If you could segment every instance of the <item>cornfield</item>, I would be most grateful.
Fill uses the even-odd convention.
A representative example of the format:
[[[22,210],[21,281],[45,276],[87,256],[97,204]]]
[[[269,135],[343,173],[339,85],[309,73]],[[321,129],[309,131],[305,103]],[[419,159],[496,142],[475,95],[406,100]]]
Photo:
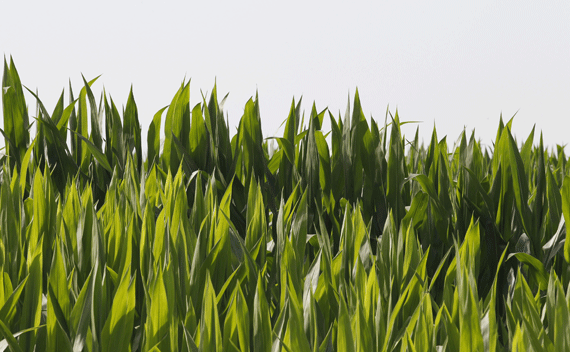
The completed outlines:
[[[513,120],[499,124],[494,145],[486,148],[471,134],[462,133],[453,145],[433,131],[429,145],[402,136],[399,114],[389,114],[381,124],[364,116],[358,93],[343,117],[313,107],[306,119],[299,102],[293,101],[281,137],[263,138],[257,97],[248,100],[236,133],[232,136],[215,88],[195,106],[190,106],[189,83],[183,81],[168,107],[157,112],[146,131],[146,150],[133,92],[121,111],[105,91],[97,100],[90,86],[97,80],[86,81],[76,97],[70,85],[50,113],[32,90],[38,110],[31,117],[14,63],[5,61],[2,83],[4,152],[0,180],[0,348],[12,351],[481,351],[570,351],[570,243],[565,241],[570,210],[570,179],[563,147],[547,150],[542,139],[534,146],[534,129],[521,144],[510,133]],[[324,119],[330,120],[331,131],[322,131]]]

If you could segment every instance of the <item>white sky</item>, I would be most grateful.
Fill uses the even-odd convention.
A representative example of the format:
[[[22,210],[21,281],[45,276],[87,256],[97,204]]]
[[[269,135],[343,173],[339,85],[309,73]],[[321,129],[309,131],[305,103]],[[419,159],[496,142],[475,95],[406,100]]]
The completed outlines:
[[[440,139],[447,134],[450,145],[465,127],[469,133],[475,127],[476,135],[488,146],[494,139],[501,111],[506,121],[518,111],[513,130],[519,141],[527,137],[534,123],[549,146],[570,142],[570,1],[472,1],[467,4],[456,1],[397,1],[391,2],[341,1],[207,1],[193,2],[171,1],[12,1],[3,3],[0,25],[0,53],[13,57],[23,83],[32,90],[38,89],[40,97],[50,112],[70,78],[76,95],[82,86],[81,73],[90,79],[102,74],[94,89],[97,99],[104,87],[119,107],[125,104],[132,83],[144,136],[155,112],[169,104],[184,77],[191,78],[191,106],[201,102],[201,91],[209,93],[217,80],[219,98],[230,92],[225,108],[233,135],[247,99],[259,93],[262,123],[265,137],[276,135],[277,128],[287,116],[292,99],[302,97],[307,115],[314,100],[319,111],[327,107],[336,115],[345,111],[348,97],[358,87],[365,114],[383,122],[388,104],[392,113],[397,108],[402,121],[420,120],[420,133],[427,144],[435,122]],[[31,96],[27,99],[31,115],[35,115],[35,103]],[[410,138],[417,127],[408,125],[403,130]]]

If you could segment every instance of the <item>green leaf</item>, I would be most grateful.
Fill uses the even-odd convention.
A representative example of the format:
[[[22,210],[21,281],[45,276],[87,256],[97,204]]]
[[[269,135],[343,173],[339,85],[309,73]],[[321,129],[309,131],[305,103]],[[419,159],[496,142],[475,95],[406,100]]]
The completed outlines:
[[[508,261],[511,257],[515,257],[522,263],[528,265],[529,269],[529,272],[538,284],[541,290],[546,290],[548,283],[548,276],[544,268],[543,264],[539,260],[528,254],[518,252],[520,253],[511,253],[507,258]]]
[[[253,323],[253,346],[255,351],[264,352],[270,352],[272,344],[272,336],[270,314],[261,275],[259,275],[256,288],[256,292],[254,298]]]
[[[339,297],[338,330],[337,343],[337,351],[355,351],[355,346],[348,311],[344,298],[341,294]]]
[[[507,246],[502,254],[498,264],[493,284],[490,293],[490,299],[487,312],[484,316],[481,322],[481,329],[485,350],[491,352],[497,351],[498,339],[498,325],[496,307],[496,300],[498,284],[499,272],[508,248]]]
[[[164,348],[169,342],[167,336],[169,328],[168,305],[167,296],[164,279],[164,274],[162,269],[159,269],[158,273],[153,282],[150,288],[149,296],[150,300],[149,317],[146,322],[145,327],[146,338],[145,349],[150,349],[156,346]]]
[[[161,164],[164,170],[170,170],[173,172],[179,168],[180,160],[176,152],[172,151],[174,143],[172,137],[173,135],[180,140],[183,146],[187,147],[186,140],[187,142],[190,131],[190,115],[189,104],[190,94],[189,83],[182,82],[181,86],[172,100],[167,112],[164,129],[165,137],[163,152],[161,160]]]
[[[562,197],[562,208],[563,214],[566,224],[566,233],[570,234],[570,176],[565,176],[561,191]],[[570,263],[570,240],[567,238],[564,245],[564,257],[567,263]]]
[[[20,319],[20,329],[23,330],[40,326],[42,306],[42,252],[41,239],[40,243],[35,246],[35,251],[30,253],[28,266],[29,278],[24,291],[23,310]],[[31,333],[23,335],[19,342],[23,350],[32,350],[36,342],[37,332],[32,330]]]
[[[7,344],[11,351],[16,352],[22,351],[23,352],[23,350],[16,339],[17,335],[13,335],[10,330],[5,324],[1,319],[0,322],[0,331],[4,337],[4,340],[0,341],[1,345],[5,340]],[[1,349],[5,351],[5,347]]]
[[[216,302],[216,295],[210,277],[209,270],[206,274],[206,283],[204,293],[204,298],[202,308],[200,331],[200,342],[199,349],[202,351],[222,351],[222,339],[217,307]]]
[[[548,330],[548,336],[556,348],[562,350],[570,348],[570,330],[569,307],[570,305],[567,300],[570,296],[566,298],[562,284],[553,271],[550,276],[545,306],[549,329]]]
[[[71,313],[70,321],[70,328],[73,333],[72,340],[73,338],[73,351],[82,350],[85,345],[87,337],[89,325],[91,320],[91,309],[93,290],[93,282],[94,278],[92,269],[88,277],[79,294]]]
[[[27,176],[28,168],[30,161],[31,154],[33,150],[36,140],[37,139],[34,139],[25,154],[23,158],[22,163],[20,174],[20,182],[21,194],[25,194],[27,181]]]
[[[141,144],[141,129],[138,117],[138,110],[134,98],[132,85],[131,87],[124,113],[124,117],[123,132],[125,141],[128,143],[128,150],[131,154],[133,149],[135,150],[137,169],[140,170],[142,165],[142,157],[143,159]]]
[[[47,328],[47,338],[48,350],[71,350],[71,343],[68,336],[70,332],[68,326],[68,322],[71,312],[71,308],[67,286],[66,274],[60,246],[56,239],[55,244],[54,255],[48,281],[48,305]]]
[[[0,311],[0,320],[10,325],[16,313],[16,306],[21,296],[22,291],[26,285],[29,276],[26,276],[13,291],[6,301],[4,303]]]
[[[147,135],[147,149],[148,147],[147,156],[147,161],[148,163],[147,170],[150,170],[152,164],[156,164],[158,162],[160,150],[160,140],[161,122],[161,118],[164,111],[168,107],[164,107],[157,112],[154,116],[152,121],[149,127]]]
[[[393,211],[396,223],[399,224],[405,213],[405,206],[402,194],[402,186],[407,176],[404,160],[405,159],[404,148],[401,142],[400,125],[397,112],[395,118],[392,122],[392,125],[390,141],[390,147],[388,159],[387,190],[386,196],[389,205]]]
[[[287,285],[287,296],[289,300],[289,319],[287,325],[287,329],[284,340],[285,345],[293,351],[300,351],[307,352],[311,351],[310,344],[304,331],[303,316],[302,310],[297,298],[297,293],[292,290],[294,290],[293,285]]]
[[[329,148],[323,135],[321,131],[315,131],[315,141],[317,146],[319,158],[319,177],[321,188],[325,194],[330,190],[331,186],[331,167],[329,153]]]
[[[7,154],[10,158],[10,166],[19,165],[22,157],[27,150],[29,138],[29,121],[27,108],[20,78],[15,66],[12,58],[10,58],[10,67],[4,58],[4,72],[2,82],[3,119],[4,135],[6,140],[5,145],[7,148]]]
[[[103,350],[109,351],[113,349],[124,351],[129,349],[133,328],[135,312],[135,286],[134,281],[130,277],[130,270],[125,270],[122,277],[113,300],[113,304],[102,331],[101,336],[101,346]]]
[[[71,351],[72,349],[68,334],[68,328],[64,314],[55,296],[55,294],[51,286],[48,287],[47,318],[47,346],[48,350],[67,351]]]
[[[96,146],[83,136],[72,130],[69,130],[72,132],[85,143],[89,150],[100,164],[108,171],[111,173],[113,172],[109,163],[105,156]]]
[[[208,134],[202,113],[202,108],[200,104],[198,104],[192,109],[191,118],[192,121],[190,129],[189,150],[193,160],[195,161],[200,169],[205,170],[206,166],[208,141]]]

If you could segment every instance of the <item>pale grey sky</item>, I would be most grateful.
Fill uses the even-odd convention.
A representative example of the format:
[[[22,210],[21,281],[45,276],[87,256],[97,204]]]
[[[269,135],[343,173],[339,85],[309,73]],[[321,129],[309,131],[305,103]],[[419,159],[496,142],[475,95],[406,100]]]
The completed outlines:
[[[348,97],[358,87],[365,114],[383,122],[387,106],[393,113],[397,107],[401,120],[419,120],[421,134],[427,144],[435,121],[439,137],[447,136],[450,143],[458,137],[464,126],[489,145],[495,136],[500,114],[507,120],[518,111],[512,130],[519,140],[526,138],[534,123],[549,145],[566,144],[570,139],[570,1],[395,1],[391,2],[353,1],[207,1],[193,2],[171,1],[12,1],[3,3],[0,25],[0,50],[6,57],[13,56],[23,83],[31,89],[38,89],[40,97],[50,112],[70,78],[76,94],[82,86],[81,73],[88,79],[103,74],[94,88],[97,97],[105,88],[119,106],[125,104],[132,83],[144,134],[154,113],[169,104],[184,77],[191,79],[191,106],[202,101],[200,91],[210,92],[216,79],[220,98],[230,92],[225,108],[233,135],[247,99],[259,92],[264,137],[272,136],[288,113],[292,98],[302,97],[307,115],[314,100],[319,110],[328,107],[336,115],[345,111]],[[31,113],[35,115],[35,103],[30,96],[27,100]],[[409,137],[416,129],[408,124],[404,131]]]

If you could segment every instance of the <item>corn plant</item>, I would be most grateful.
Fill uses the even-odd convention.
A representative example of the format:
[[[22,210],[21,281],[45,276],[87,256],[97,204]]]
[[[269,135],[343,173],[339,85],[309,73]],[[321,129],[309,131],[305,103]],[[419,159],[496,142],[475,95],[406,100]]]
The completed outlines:
[[[231,135],[215,85],[210,95],[191,107],[189,83],[183,82],[169,105],[156,113],[146,131],[146,151],[133,89],[122,111],[105,91],[97,100],[91,88],[96,79],[84,81],[78,96],[63,93],[51,114],[36,94],[29,90],[38,106],[35,116],[30,116],[15,62],[5,60],[2,87],[5,149],[0,172],[0,348],[15,351],[447,351],[570,350],[570,244],[565,240],[570,212],[570,178],[563,146],[550,150],[540,137],[536,146],[534,129],[520,144],[511,132],[512,121],[500,120],[494,145],[486,147],[472,134],[462,133],[454,143],[439,137],[435,127],[428,145],[419,142],[419,130],[411,141],[402,135],[400,115],[387,113],[383,123],[365,118],[358,91],[343,117],[313,107],[305,117],[300,102],[293,100],[280,137],[263,138],[258,96],[247,101],[236,133]],[[323,131],[324,118],[330,120],[331,131]]]

